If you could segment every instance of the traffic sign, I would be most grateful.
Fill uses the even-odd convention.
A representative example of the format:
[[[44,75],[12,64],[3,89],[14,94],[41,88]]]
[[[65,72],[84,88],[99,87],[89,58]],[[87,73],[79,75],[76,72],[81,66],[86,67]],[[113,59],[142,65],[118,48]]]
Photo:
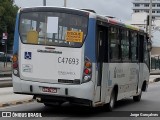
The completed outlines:
[[[3,33],[3,40],[6,40],[8,36],[8,33]]]

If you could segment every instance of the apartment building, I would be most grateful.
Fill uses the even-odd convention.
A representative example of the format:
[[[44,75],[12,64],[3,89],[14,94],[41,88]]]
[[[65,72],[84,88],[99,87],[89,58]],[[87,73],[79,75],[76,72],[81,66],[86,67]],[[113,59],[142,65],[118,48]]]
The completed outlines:
[[[132,1],[133,5],[133,9],[132,7],[133,11],[133,13],[135,13],[144,12],[149,13],[150,5],[150,0],[134,0]],[[152,14],[153,18],[157,18],[158,17],[159,19],[160,15],[160,0],[152,0]]]

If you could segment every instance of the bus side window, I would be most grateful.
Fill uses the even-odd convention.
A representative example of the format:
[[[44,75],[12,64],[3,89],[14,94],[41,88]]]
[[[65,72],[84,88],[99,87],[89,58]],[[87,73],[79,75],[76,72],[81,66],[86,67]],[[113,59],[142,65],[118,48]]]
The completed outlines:
[[[136,61],[138,60],[138,47],[137,34],[136,32],[131,32],[131,60],[135,62]]]
[[[119,33],[119,29],[114,27],[111,27],[109,32],[110,44],[110,58],[112,61],[115,60],[119,60],[120,54],[120,44]]]
[[[124,29],[122,29],[121,32],[121,37],[122,35],[121,40],[121,46],[122,54],[122,58],[123,62],[130,60],[129,59],[129,31]]]
[[[150,66],[150,62],[149,53],[147,49],[147,40],[145,36],[144,41],[144,58],[143,59],[144,63],[146,63],[149,68]]]
[[[139,62],[143,63],[144,61],[144,36],[143,35],[139,35]]]

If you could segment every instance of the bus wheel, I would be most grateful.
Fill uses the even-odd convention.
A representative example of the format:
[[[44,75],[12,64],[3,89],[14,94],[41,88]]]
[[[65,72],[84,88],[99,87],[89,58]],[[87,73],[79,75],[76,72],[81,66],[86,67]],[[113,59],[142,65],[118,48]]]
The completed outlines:
[[[136,102],[139,102],[141,100],[142,92],[142,90],[139,95],[135,96],[133,96],[133,100]]]
[[[116,99],[116,95],[115,91],[112,91],[111,97],[110,98],[110,102],[106,104],[107,111],[111,112],[113,109],[115,105]]]

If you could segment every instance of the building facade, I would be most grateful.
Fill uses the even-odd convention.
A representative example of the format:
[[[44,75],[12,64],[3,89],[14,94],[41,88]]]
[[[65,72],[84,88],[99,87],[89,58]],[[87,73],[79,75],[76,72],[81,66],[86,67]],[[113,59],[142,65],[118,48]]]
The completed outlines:
[[[152,39],[151,37],[152,41],[152,43],[153,47],[152,45],[151,56],[151,70],[155,70],[160,69],[160,0],[152,0],[152,19],[153,17],[152,22]],[[142,29],[143,29],[147,32],[148,32],[146,24],[147,24],[147,17],[149,14],[150,4],[150,0],[132,0],[133,6],[133,11],[131,24],[139,27]]]
[[[150,5],[150,0],[134,0],[131,2],[133,2],[133,6],[132,10],[133,8],[133,13],[135,13],[144,12],[149,13]],[[153,18],[157,18],[158,17],[159,19],[160,15],[160,0],[152,0],[152,14]]]

